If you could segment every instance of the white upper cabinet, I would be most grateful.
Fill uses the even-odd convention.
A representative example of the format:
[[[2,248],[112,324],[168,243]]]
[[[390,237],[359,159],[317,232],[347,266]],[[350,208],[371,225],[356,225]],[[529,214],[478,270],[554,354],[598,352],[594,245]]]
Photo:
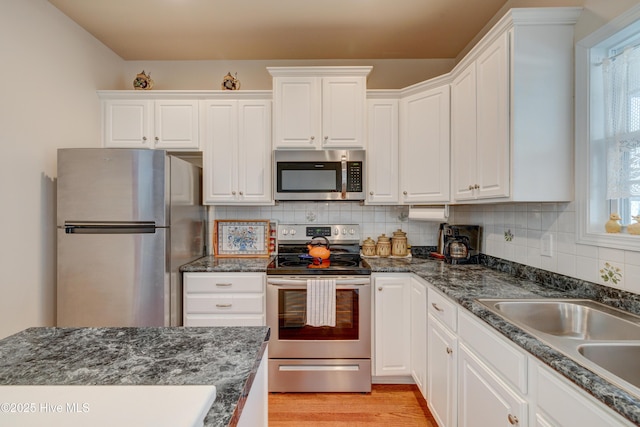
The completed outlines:
[[[272,204],[271,187],[271,146],[270,142],[271,130],[271,101],[266,99],[248,100],[230,100],[210,100],[202,101],[203,131],[203,187],[205,204],[250,204],[259,205]]]
[[[273,90],[274,110],[273,149],[337,149],[350,148],[361,149],[365,148],[366,123],[366,79],[372,67],[267,67],[273,78]]]
[[[450,92],[449,85],[431,81],[431,85],[438,84],[434,87],[426,88],[401,99],[399,108],[400,119],[399,160],[400,192],[400,204],[433,203],[449,202],[450,186]]]
[[[109,148],[141,148],[198,151],[199,145],[198,100],[192,99],[183,100],[151,99],[144,94],[136,93],[137,96],[120,94],[116,93],[108,96],[103,92],[103,146]]]
[[[573,27],[580,13],[581,8],[527,8],[510,10],[452,71],[451,107],[452,197],[454,202],[519,201],[567,201],[573,198]]]
[[[399,185],[398,164],[398,119],[398,99],[375,99],[368,97],[368,147],[366,152],[367,158],[367,186],[368,192],[366,200],[368,204],[398,204]]]

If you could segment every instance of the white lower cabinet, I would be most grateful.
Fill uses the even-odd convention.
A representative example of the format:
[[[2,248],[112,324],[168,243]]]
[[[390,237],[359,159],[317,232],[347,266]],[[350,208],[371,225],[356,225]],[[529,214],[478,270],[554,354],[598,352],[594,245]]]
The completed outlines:
[[[458,421],[458,427],[478,427],[515,425],[523,427],[528,426],[527,409],[527,401],[515,392],[495,375],[490,368],[486,365],[467,348],[463,343],[459,343],[459,368],[458,376],[459,380]]]
[[[250,390],[246,400],[241,414],[236,427],[268,427],[268,371],[267,367],[268,361],[268,347],[261,360]]]
[[[410,338],[410,358],[411,376],[426,400],[427,397],[427,379],[426,375],[427,369],[427,322],[425,322],[427,314],[427,284],[422,280],[412,276],[410,279],[411,286],[410,307],[411,327]]]
[[[427,399],[429,407],[439,427],[494,427],[499,426],[572,427],[631,426],[635,425],[544,364],[474,315],[427,283],[428,302],[427,383]]]
[[[616,414],[606,412],[599,407],[601,404],[595,400],[583,390],[578,388],[569,382],[561,379],[551,370],[530,357],[530,378],[532,385],[532,398],[536,403],[536,407],[532,414],[531,425],[538,427],[552,426],[557,427],[571,427],[575,426],[586,427],[619,426],[630,426],[635,425]]]
[[[374,349],[373,376],[407,376],[411,375],[410,365],[411,361],[410,354],[410,275],[394,275],[376,274],[371,276],[374,290]]]
[[[184,273],[183,326],[266,326],[265,315],[265,297],[266,275],[262,273]]]
[[[447,328],[429,312],[428,319],[428,342],[427,346],[428,354],[428,384],[427,399],[429,408],[440,427],[456,425],[457,379],[457,336]]]

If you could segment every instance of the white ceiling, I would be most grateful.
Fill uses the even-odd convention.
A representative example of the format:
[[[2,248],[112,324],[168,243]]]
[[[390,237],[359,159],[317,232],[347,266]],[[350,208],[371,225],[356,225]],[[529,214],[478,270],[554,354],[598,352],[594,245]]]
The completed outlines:
[[[216,0],[48,0],[55,6],[125,60],[223,60],[302,59],[410,59],[455,58],[508,0]]]

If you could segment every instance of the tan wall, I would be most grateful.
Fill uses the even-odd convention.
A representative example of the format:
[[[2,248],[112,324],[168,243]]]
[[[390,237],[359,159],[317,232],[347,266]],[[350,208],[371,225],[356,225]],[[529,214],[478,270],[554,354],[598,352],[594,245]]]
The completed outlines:
[[[0,157],[0,294],[0,338],[28,327],[55,324],[55,201],[56,151],[59,147],[82,146],[98,146],[100,142],[100,114],[96,91],[106,82],[112,85],[122,68],[122,60],[61,13],[45,0],[1,0],[0,5],[0,51],[2,55],[0,70],[0,141],[2,150]]]

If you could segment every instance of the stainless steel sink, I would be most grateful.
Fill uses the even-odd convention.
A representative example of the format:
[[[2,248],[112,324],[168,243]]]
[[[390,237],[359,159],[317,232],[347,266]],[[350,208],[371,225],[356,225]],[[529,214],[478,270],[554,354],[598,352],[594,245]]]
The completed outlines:
[[[519,327],[533,336],[619,387],[640,398],[640,317],[588,299],[478,299],[487,309]]]
[[[483,300],[482,302],[510,319],[526,325],[543,333],[569,338],[588,340],[640,340],[640,325],[627,320],[628,314],[599,303],[589,300],[577,300],[573,301],[561,300],[527,300],[491,301]]]
[[[617,376],[624,379],[633,385],[640,388],[640,343],[635,344],[617,343],[594,343],[592,344],[585,344],[578,346],[578,352],[587,359],[598,365]]]

